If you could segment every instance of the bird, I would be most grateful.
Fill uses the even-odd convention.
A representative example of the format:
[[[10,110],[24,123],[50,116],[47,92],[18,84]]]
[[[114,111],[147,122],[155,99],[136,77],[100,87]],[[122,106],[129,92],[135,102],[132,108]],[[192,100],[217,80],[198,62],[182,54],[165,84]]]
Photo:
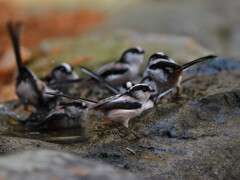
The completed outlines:
[[[155,83],[157,87],[157,91],[158,95],[162,93],[162,92],[173,88],[177,88],[177,98],[179,94],[179,90],[182,78],[182,72],[189,68],[191,66],[198,63],[211,59],[218,57],[214,55],[210,55],[202,57],[182,65],[179,65],[162,52],[158,52],[150,56],[148,65],[147,70],[147,72],[149,76]]]
[[[166,95],[171,92],[172,92],[172,89],[167,89],[159,94],[158,95],[157,86],[155,82],[148,74],[147,70],[145,70],[144,74],[143,72],[142,80],[139,82],[142,84],[146,84],[152,87],[155,91],[150,97],[150,98],[146,107],[146,109],[149,109],[153,107],[159,103],[157,102],[161,99],[160,98]]]
[[[39,127],[41,128],[46,127],[49,129],[59,129],[77,127],[81,127],[85,125],[85,120],[87,116],[88,112],[88,108],[86,104],[86,103],[76,100],[72,101],[71,101],[65,104],[62,104],[55,109],[51,110],[45,118],[37,123],[34,124],[34,127]]]
[[[146,84],[150,86],[155,90],[154,94],[152,94],[152,96],[156,96],[157,94],[157,87],[155,83],[152,78],[148,75],[143,75],[142,80],[139,82],[142,84]]]
[[[74,83],[67,83],[67,86],[65,82],[70,82],[73,80],[79,80],[79,77],[70,64],[66,63],[61,63],[61,64],[57,66],[49,73],[45,79],[47,81],[47,85],[54,89],[57,89],[64,93],[70,93],[78,86]]]
[[[147,102],[154,90],[149,86],[145,84],[136,84],[123,94],[119,94],[111,96],[98,102],[86,99],[76,97],[68,96],[70,95],[58,94],[49,92],[45,92],[50,95],[62,96],[63,97],[75,99],[86,103],[90,105],[88,110],[98,110],[104,113],[107,117],[109,119],[116,125],[116,123],[120,123],[137,137],[137,135],[132,131],[128,128],[128,124],[129,120],[141,114],[144,110]]]
[[[150,57],[148,62],[148,66],[151,64],[155,63],[161,60],[168,61],[173,62],[171,63],[176,63],[176,62],[168,57],[165,53],[161,52],[158,52],[156,53],[151,56]],[[156,90],[154,95],[155,97],[158,93],[157,88],[157,86],[155,82],[152,78],[153,77],[149,76],[148,72],[148,68],[144,71],[144,72],[142,76],[142,79],[140,83],[147,84],[151,86],[154,90]]]
[[[109,83],[104,79],[100,76],[88,69],[88,68],[81,66],[82,71],[87,74],[93,78],[98,82],[106,87],[115,94],[122,94],[129,90],[131,88],[135,85],[133,82],[129,81],[122,85],[119,89],[111,84]],[[155,96],[151,95],[145,107],[145,110],[149,109],[153,107],[154,107],[155,103],[154,105],[154,97]],[[142,84],[146,84],[144,83],[139,83]]]
[[[50,95],[45,94],[45,92],[55,92],[55,93],[59,92],[50,88],[44,83],[39,79],[38,79],[34,73],[24,66],[23,66],[20,52],[19,47],[20,49],[19,44],[21,33],[23,29],[23,27],[20,23],[16,23],[15,32],[13,26],[10,22],[9,23],[8,21],[7,26],[11,41],[13,46],[17,64],[18,72],[15,91],[18,97],[23,104],[24,105],[24,109],[28,109],[27,108],[28,105],[32,105],[38,110],[44,110],[51,109],[55,107],[59,104],[61,98]]]
[[[135,79],[139,72],[139,69],[143,62],[144,58],[144,51],[142,48],[138,47],[133,47],[126,50],[118,61],[107,64],[100,68],[96,73],[102,77],[107,81],[113,85],[117,87],[119,87],[128,81]]]

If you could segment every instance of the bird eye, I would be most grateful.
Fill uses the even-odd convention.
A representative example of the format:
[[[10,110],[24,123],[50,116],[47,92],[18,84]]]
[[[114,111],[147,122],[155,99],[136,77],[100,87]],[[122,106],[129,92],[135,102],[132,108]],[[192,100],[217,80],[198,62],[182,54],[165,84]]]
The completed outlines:
[[[148,88],[147,87],[143,88],[142,92],[143,91],[144,92],[148,91]]]

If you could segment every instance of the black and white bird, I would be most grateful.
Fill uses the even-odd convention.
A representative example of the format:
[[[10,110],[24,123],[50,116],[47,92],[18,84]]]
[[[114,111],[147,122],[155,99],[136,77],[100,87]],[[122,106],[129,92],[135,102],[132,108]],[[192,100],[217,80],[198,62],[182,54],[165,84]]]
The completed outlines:
[[[197,63],[199,63],[203,61],[215,58],[217,56],[211,55],[210,55],[196,59],[183,65],[179,65],[163,53],[159,52],[160,53],[153,54],[149,59],[149,63],[147,68],[147,72],[149,76],[155,83],[157,87],[157,91],[159,95],[160,94],[164,91],[169,90],[173,88],[177,88],[177,96],[178,96],[180,85],[182,78],[182,72],[184,71],[191,66]]]
[[[24,108],[27,109],[27,105],[33,105],[37,110],[50,109],[54,108],[55,107],[59,104],[60,99],[59,98],[54,96],[45,94],[45,92],[51,92],[56,93],[58,92],[50,88],[39,79],[38,79],[34,73],[25,67],[24,67],[22,63],[19,44],[21,33],[23,28],[20,24],[16,24],[16,26],[15,31],[11,23],[8,23],[7,26],[10,36],[14,49],[18,69],[18,73],[15,92],[20,100],[24,105]]]
[[[107,64],[100,68],[97,72],[97,74],[104,78],[104,79],[113,85],[117,87],[119,87],[128,81],[135,79],[139,72],[139,69],[143,62],[144,58],[144,51],[142,48],[138,47],[134,47],[127,49],[122,55],[120,59],[116,62],[114,62]]]
[[[153,101],[149,101],[149,106],[151,109],[152,105],[156,105],[160,98],[164,96],[172,91],[172,89],[166,89],[159,94],[158,95],[158,90],[157,86],[155,82],[148,73],[147,70],[147,68],[143,74],[142,79],[140,83],[145,84],[146,84],[152,87],[155,91],[151,96],[151,98],[149,98]],[[167,60],[174,63],[176,62],[171,59],[165,54],[161,52],[159,52],[154,54],[149,58],[148,65],[148,67],[150,63],[154,63],[156,60],[163,59]]]
[[[122,94],[115,95],[97,102],[81,98],[77,98],[66,95],[53,93],[47,93],[47,94],[65,97],[67,98],[71,98],[90,104],[90,110],[98,110],[104,113],[107,117],[108,118],[115,123],[119,123],[123,124],[123,126],[129,130],[128,128],[128,124],[129,120],[141,114],[145,109],[146,104],[149,98],[154,90],[149,86],[144,84],[136,84],[126,92]]]
[[[86,104],[86,103],[75,100],[61,105],[49,112],[47,116],[43,120],[33,126],[37,127],[41,127],[41,128],[45,127],[51,129],[58,129],[67,128],[78,127],[82,127],[85,125],[85,121],[88,113],[88,108]]]
[[[161,60],[168,61],[173,63],[177,63],[171,59],[165,54],[163,52],[159,52],[154,54],[149,58],[148,65],[153,64]],[[157,90],[157,86],[155,82],[152,78],[148,73],[148,69],[146,69],[144,73],[143,74],[143,75],[142,79],[140,83],[147,84],[153,88],[153,89],[157,91],[153,94],[156,95],[158,94]]]
[[[129,81],[122,85],[119,89],[116,87],[112,85],[100,76],[88,69],[82,66],[81,67],[82,71],[87,74],[98,82],[106,87],[115,94],[122,94],[126,92],[130,89],[135,85],[133,82]],[[151,95],[145,107],[145,110],[155,107],[153,106],[155,105],[154,100],[155,96]],[[139,83],[142,84],[146,84],[144,83]],[[154,81],[153,83],[155,84]]]
[[[47,85],[54,89],[57,89],[64,93],[72,93],[73,91],[77,86],[77,84],[75,83],[68,83],[66,82],[70,82],[73,80],[79,80],[79,77],[70,64],[66,63],[62,63],[54,68],[46,78],[47,81]]]
[[[157,87],[155,83],[152,78],[148,75],[145,75],[144,77],[144,74],[142,80],[139,82],[142,84],[146,84],[150,86],[155,90],[154,94],[152,94],[153,96],[157,95]]]

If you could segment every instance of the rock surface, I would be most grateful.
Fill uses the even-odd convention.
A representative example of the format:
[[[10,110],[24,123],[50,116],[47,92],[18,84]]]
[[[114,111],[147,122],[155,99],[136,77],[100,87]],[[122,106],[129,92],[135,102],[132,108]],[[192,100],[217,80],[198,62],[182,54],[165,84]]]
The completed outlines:
[[[153,179],[236,179],[240,174],[240,170],[238,165],[240,161],[240,136],[239,132],[240,126],[240,107],[239,70],[231,71],[225,71],[210,75],[206,74],[199,75],[197,79],[187,83],[182,88],[181,99],[177,102],[170,102],[171,100],[166,104],[166,99],[157,107],[144,112],[141,116],[130,121],[130,127],[139,133],[143,138],[135,139],[131,134],[124,138],[114,127],[106,128],[99,132],[95,132],[97,135],[87,141],[77,144],[72,144],[68,145],[51,143],[35,140],[12,137],[0,137],[0,151],[2,155],[25,150],[48,149],[59,151],[70,152],[82,157],[89,158],[109,164],[119,168],[126,169],[136,174],[141,173],[142,177]],[[133,153],[125,148],[128,148],[136,153]],[[184,75],[189,77],[189,74]]]
[[[67,179],[76,180],[74,179],[82,180],[80,179],[89,180],[121,180],[130,179],[128,180],[140,179],[125,171],[116,170],[111,167],[92,161],[83,159],[76,156],[65,153],[43,150],[39,151],[31,151],[17,154],[0,159],[0,175],[1,179],[7,179],[12,180],[16,179],[23,180],[29,180],[56,179],[60,180]]]
[[[215,74],[222,71],[228,71],[238,69],[240,68],[240,60],[231,60],[226,58],[218,57],[213,60],[209,61],[207,61],[198,66],[193,67],[188,70],[187,71],[187,72],[196,73],[202,73]]]

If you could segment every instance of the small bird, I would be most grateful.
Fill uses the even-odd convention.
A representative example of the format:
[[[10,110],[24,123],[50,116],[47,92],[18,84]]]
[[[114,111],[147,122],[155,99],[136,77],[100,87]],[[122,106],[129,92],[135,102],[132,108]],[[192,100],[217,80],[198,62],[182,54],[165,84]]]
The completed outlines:
[[[150,86],[155,90],[156,90],[154,94],[151,95],[156,96],[157,94],[157,87],[155,83],[152,78],[148,75],[146,76],[144,78],[144,75],[141,81],[139,82],[142,84],[146,84]]]
[[[167,89],[164,91],[160,93],[162,94],[158,95],[157,86],[155,82],[149,75],[147,71],[147,68],[143,74],[142,79],[140,82],[142,84],[146,84],[152,87],[155,91],[151,96],[151,98],[154,102],[154,104],[156,104],[156,100],[157,98],[159,99],[167,94],[173,90]],[[171,62],[176,63],[165,54],[161,52],[160,52],[153,54],[149,59],[148,64],[153,63],[157,60],[161,59],[165,59]],[[152,105],[152,102],[151,103]]]
[[[77,127],[77,126],[81,127],[85,125],[85,120],[88,112],[88,108],[86,104],[86,103],[75,100],[76,101],[72,101],[63,105],[61,105],[49,112],[49,114],[45,117],[43,121],[41,121],[34,125],[36,127],[46,127],[50,129],[59,129],[66,128]]]
[[[144,56],[144,51],[142,48],[138,47],[134,47],[127,49],[122,55],[120,59],[116,62],[111,63],[107,64],[100,68],[97,72],[97,74],[104,78],[107,81],[113,85],[117,87],[119,87],[128,81],[135,79],[139,72],[140,67],[143,62]]]
[[[127,82],[120,87],[120,89],[119,89],[115,87],[109,83],[104,79],[100,76],[88,69],[82,66],[81,67],[82,71],[90,76],[96,80],[100,83],[105,86],[111,91],[116,94],[122,94],[124,93],[134,86],[135,84],[130,81]],[[153,107],[154,107],[155,103],[154,102],[154,97],[156,96],[151,95],[148,101],[147,102],[145,110],[149,109]],[[140,84],[144,84],[146,83],[142,83]]]
[[[155,95],[154,95],[156,91],[151,85],[147,84],[147,85],[148,85],[154,90],[153,92],[147,101],[146,106],[145,104],[145,109],[143,110],[147,110],[152,108],[156,105],[154,99],[155,99]],[[132,82],[128,81],[128,82],[121,86],[120,90],[119,91],[120,94],[124,93],[134,86],[135,84]],[[146,83],[139,82],[141,83],[139,84],[146,84]]]
[[[162,92],[176,87],[177,89],[177,97],[178,97],[180,85],[182,78],[182,72],[191,66],[195,64],[206,60],[215,58],[217,56],[211,55],[210,55],[196,59],[183,65],[179,65],[168,57],[168,56],[163,53],[159,52],[152,55],[149,59],[149,63],[147,68],[147,72],[149,76],[155,83],[157,87],[157,91],[160,95]]]
[[[16,87],[15,91],[20,100],[23,104],[26,110],[28,105],[32,105],[38,110],[51,109],[59,104],[60,98],[50,95],[45,94],[45,92],[55,92],[55,93],[59,92],[52,89],[45,85],[42,81],[38,79],[34,73],[22,65],[21,54],[20,55],[19,45],[19,41],[21,33],[23,28],[20,24],[16,24],[16,27],[15,32],[11,23],[8,23],[7,26],[10,36],[14,49],[14,53],[15,53],[18,70],[18,74],[17,78]]]
[[[148,66],[151,64],[158,62],[159,60],[168,61],[175,63],[177,63],[175,61],[170,58],[165,53],[161,52],[158,52],[150,56],[148,63]]]
[[[155,91],[151,96],[146,107],[148,109],[149,109],[153,107],[158,104],[159,101],[161,97],[162,97],[171,92],[172,92],[172,89],[167,89],[159,94],[158,95],[157,86],[153,79],[148,75],[147,70],[146,70],[143,75],[143,77],[141,81],[139,82],[142,84],[146,84],[152,87]]]
[[[115,87],[109,83],[104,79],[100,76],[88,69],[82,66],[81,67],[82,71],[87,74],[100,83],[106,87],[111,91],[116,94],[122,94],[129,90],[131,88],[135,85],[133,82],[129,81],[122,85],[119,89]],[[156,104],[155,102],[157,97],[157,96],[156,92],[157,88],[154,81],[148,76],[146,78],[142,78],[144,79],[139,83],[142,84],[146,84],[150,86],[154,90],[156,90],[152,94],[147,102],[146,107],[145,105],[145,110],[153,108]],[[159,95],[159,99],[167,94],[173,90],[171,89],[163,92]],[[147,78],[148,80],[145,79]]]
[[[169,61],[173,63],[177,63],[171,59],[165,54],[163,52],[159,52],[154,54],[149,58],[148,65],[153,64],[161,60],[168,61]],[[143,72],[143,76],[142,79],[140,83],[147,84],[151,86],[154,90],[156,90],[154,95],[156,96],[158,94],[157,90],[157,86],[155,82],[148,73],[148,69],[146,69],[144,73]]]
[[[129,130],[128,125],[129,120],[141,114],[144,110],[147,102],[149,98],[154,90],[149,86],[144,84],[136,84],[126,92],[122,94],[115,95],[97,102],[81,98],[77,98],[66,95],[53,93],[48,93],[46,94],[60,96],[68,98],[72,98],[90,104],[90,110],[98,110],[104,113],[114,124],[117,123],[121,123],[126,128],[135,135],[137,135],[130,130]]]
[[[51,87],[52,88],[57,89],[64,93],[70,93],[77,87],[75,83],[69,83],[66,85],[67,84],[63,82],[71,82],[71,80],[79,80],[79,76],[76,73],[71,65],[67,63],[62,63],[54,68],[49,75],[48,74],[46,78],[47,84],[47,85]]]

